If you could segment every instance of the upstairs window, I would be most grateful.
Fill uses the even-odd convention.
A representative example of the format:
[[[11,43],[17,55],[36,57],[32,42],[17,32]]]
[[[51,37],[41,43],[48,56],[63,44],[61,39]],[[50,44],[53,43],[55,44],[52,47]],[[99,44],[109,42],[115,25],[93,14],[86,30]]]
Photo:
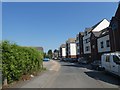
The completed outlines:
[[[89,46],[86,46],[86,51],[89,51]]]
[[[103,41],[99,44],[101,44],[101,48],[104,48],[104,44]]]
[[[87,39],[85,39],[86,44],[87,43]]]
[[[110,41],[108,40],[106,40],[106,47],[110,47]]]
[[[87,36],[87,31],[85,31],[85,36]]]

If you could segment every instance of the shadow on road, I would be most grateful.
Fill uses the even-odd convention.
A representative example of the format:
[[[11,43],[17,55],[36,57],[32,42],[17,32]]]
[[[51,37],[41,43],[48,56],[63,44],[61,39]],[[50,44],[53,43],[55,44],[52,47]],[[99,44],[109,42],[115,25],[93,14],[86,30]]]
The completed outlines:
[[[86,68],[90,70],[91,71],[85,71],[84,73],[90,77],[94,79],[102,81],[108,83],[115,85],[119,85],[120,87],[120,81],[119,83],[120,79],[119,77],[118,79],[118,77],[113,75],[109,73],[106,73],[102,71],[97,71],[92,69],[90,65],[91,64],[84,64],[86,65],[82,64],[75,63],[73,64],[69,64],[67,63],[61,66],[75,67],[80,68]]]
[[[92,70],[91,66],[89,65],[91,64],[81,64],[75,63],[73,64],[66,64],[61,66],[65,66],[74,67],[82,68],[86,68],[90,70]]]
[[[97,79],[95,80],[100,80],[104,82],[105,82],[116,85],[120,85],[120,81],[119,83],[120,79],[120,78],[119,78],[116,76],[111,75],[113,74],[101,72],[95,71],[87,71],[89,72],[85,72],[85,74],[92,78]]]

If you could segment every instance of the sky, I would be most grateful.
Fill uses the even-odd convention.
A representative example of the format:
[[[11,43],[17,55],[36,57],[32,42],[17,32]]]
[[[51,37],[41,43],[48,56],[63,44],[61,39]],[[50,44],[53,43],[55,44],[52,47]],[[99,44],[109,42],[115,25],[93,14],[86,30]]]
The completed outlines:
[[[111,20],[112,16],[114,16],[117,9],[118,3],[114,2],[88,2],[35,2],[37,3],[29,2],[5,2],[3,3],[2,4],[2,40],[9,40],[9,41],[17,43],[18,45],[25,46],[41,46],[43,47],[45,52],[46,52],[50,49],[55,50],[53,49],[58,49],[61,44],[65,43],[68,38],[75,38],[77,33],[79,32],[83,32],[84,31],[86,27],[91,27],[100,21],[105,18],[108,20]]]

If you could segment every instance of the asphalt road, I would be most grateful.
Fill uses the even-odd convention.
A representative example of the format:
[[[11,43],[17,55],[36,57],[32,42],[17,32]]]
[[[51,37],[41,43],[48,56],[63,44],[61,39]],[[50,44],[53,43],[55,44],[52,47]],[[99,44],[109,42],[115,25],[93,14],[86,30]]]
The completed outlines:
[[[72,63],[62,62],[55,62],[53,61],[51,65],[49,62],[46,62],[45,66],[47,67],[48,71],[45,72],[45,73],[41,75],[36,77],[30,81],[28,81],[28,82],[21,85],[18,85],[19,88],[118,88],[119,86],[119,80],[118,78],[113,76],[114,75],[104,73],[99,71],[91,70],[89,65],[81,65]]]

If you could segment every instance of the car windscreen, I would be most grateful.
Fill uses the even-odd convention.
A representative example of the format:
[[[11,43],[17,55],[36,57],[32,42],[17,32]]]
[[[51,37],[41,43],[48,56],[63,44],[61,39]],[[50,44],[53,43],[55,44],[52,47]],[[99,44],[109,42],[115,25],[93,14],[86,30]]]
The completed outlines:
[[[120,58],[118,56],[114,55],[113,56],[113,61],[115,62],[120,61]]]
[[[120,58],[120,55],[117,56]]]

